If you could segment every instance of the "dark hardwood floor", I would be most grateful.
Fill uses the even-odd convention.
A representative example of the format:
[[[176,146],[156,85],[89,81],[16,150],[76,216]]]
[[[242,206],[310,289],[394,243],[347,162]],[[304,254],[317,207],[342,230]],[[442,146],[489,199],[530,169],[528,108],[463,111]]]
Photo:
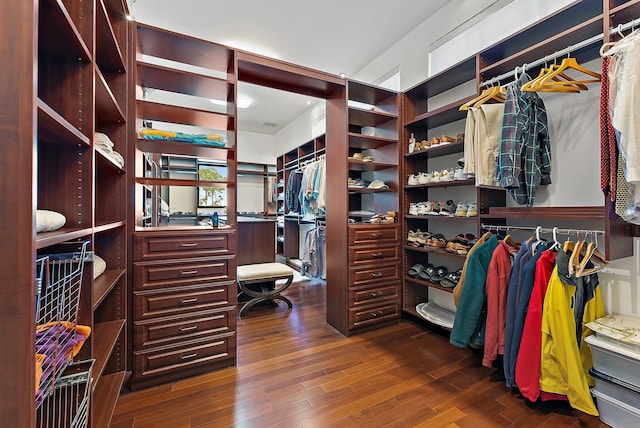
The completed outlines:
[[[413,321],[405,320],[391,326],[350,337],[343,337],[325,322],[325,299],[324,286],[315,282],[302,282],[291,286],[286,294],[295,304],[290,312],[284,304],[257,306],[247,313],[238,323],[238,366],[133,393],[124,394],[119,398],[111,428],[264,427],[475,427],[606,427],[599,419],[574,410],[566,405],[529,405],[514,392],[506,388],[498,370],[481,367],[479,354],[451,346],[443,332],[434,331]]]

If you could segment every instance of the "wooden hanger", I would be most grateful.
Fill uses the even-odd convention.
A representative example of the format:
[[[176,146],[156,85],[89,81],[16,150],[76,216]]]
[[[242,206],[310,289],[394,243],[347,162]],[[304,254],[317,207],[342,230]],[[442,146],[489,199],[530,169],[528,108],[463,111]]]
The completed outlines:
[[[498,86],[494,86],[489,88],[484,89],[480,95],[473,99],[460,106],[459,111],[467,110],[471,107],[476,108],[490,100],[494,100],[500,102],[504,102],[505,98],[506,91],[504,87]]]
[[[581,66],[573,56],[563,59],[560,65],[551,69],[551,71],[547,72],[535,86],[535,91],[540,92],[544,91],[549,92],[566,92],[566,88],[569,87],[573,92],[573,88],[568,85],[573,85],[591,83],[596,83],[601,81],[601,74]],[[572,78],[564,82],[551,80],[556,77],[568,69],[572,69],[592,77],[592,79],[577,80]]]
[[[551,78],[555,82],[564,85],[553,92],[571,92],[575,93],[588,89],[587,86],[582,83],[577,83],[563,72],[560,72]],[[523,85],[521,89],[522,91],[531,92],[549,92],[551,91],[541,86],[540,82],[550,73],[558,67],[560,67],[556,64],[552,64],[550,67],[546,67],[542,69],[537,77]]]
[[[595,242],[589,242],[587,245],[584,256],[580,261],[578,268],[576,270],[575,276],[578,277],[585,276],[599,271],[608,266],[609,262],[603,254],[597,249],[597,236],[594,232]],[[590,260],[594,267],[586,269],[587,264]]]
[[[574,246],[572,253],[569,259],[568,269],[569,275],[574,275],[576,272],[580,264],[580,254],[582,250],[586,243],[586,241],[577,241]]]

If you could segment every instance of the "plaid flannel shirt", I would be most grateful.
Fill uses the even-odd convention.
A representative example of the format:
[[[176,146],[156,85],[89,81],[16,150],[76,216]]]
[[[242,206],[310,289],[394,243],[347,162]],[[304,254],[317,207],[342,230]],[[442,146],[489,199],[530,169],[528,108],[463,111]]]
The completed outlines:
[[[503,119],[503,126],[498,163],[498,176],[501,184],[511,195],[518,204],[532,206],[539,184],[545,185],[550,184],[551,161],[549,136],[546,110],[542,99],[534,92],[524,92],[519,89],[531,79],[524,73],[515,83],[508,86],[505,102],[505,111]]]

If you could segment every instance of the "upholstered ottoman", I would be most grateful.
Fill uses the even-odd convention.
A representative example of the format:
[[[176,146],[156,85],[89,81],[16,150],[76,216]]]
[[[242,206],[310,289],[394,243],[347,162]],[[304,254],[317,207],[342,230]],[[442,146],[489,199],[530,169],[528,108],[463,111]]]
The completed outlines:
[[[280,263],[263,263],[259,264],[243,265],[237,267],[237,281],[241,291],[238,295],[244,294],[252,298],[245,303],[239,312],[240,317],[253,306],[260,302],[280,300],[286,302],[290,309],[293,303],[287,298],[280,294],[290,286],[293,280],[294,270],[285,265]]]

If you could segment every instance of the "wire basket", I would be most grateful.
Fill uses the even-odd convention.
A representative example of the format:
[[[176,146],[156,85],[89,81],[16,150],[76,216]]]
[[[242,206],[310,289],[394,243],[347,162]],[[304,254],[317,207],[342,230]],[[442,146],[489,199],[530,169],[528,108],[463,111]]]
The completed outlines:
[[[38,428],[85,428],[88,422],[89,394],[91,387],[91,372],[95,359],[72,363],[56,381],[52,393],[43,400],[42,405],[38,408],[36,420]]]
[[[89,334],[88,328],[78,330],[77,325],[78,307],[80,298],[84,265],[88,253],[86,251],[89,241],[67,245],[74,245],[74,252],[52,254],[39,258],[36,263],[38,276],[36,282],[36,390],[36,403],[39,407],[46,397],[53,392],[55,383],[66,367],[70,364]]]

